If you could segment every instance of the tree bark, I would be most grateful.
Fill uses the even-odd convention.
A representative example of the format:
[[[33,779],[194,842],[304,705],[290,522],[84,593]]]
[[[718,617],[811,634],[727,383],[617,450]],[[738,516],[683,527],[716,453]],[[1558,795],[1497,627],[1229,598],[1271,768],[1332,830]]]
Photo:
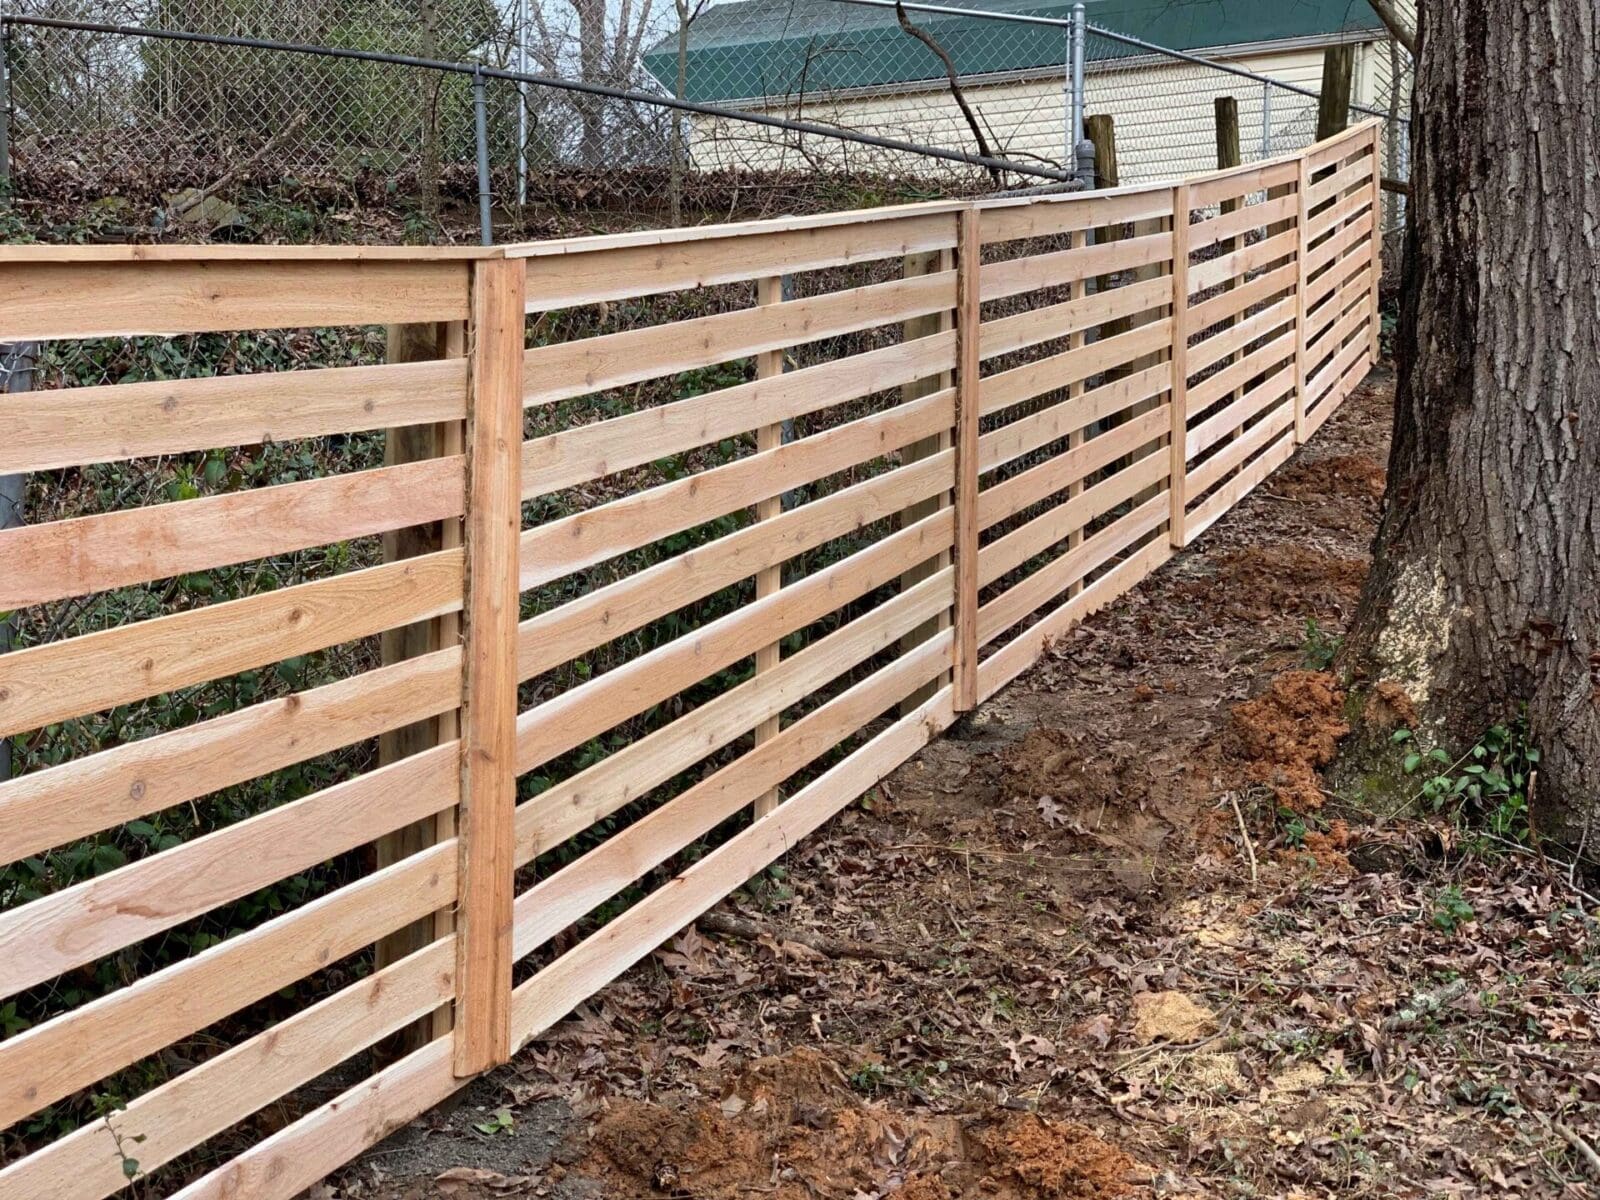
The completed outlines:
[[[1388,485],[1372,570],[1342,656],[1360,688],[1399,683],[1417,710],[1416,728],[1429,743],[1458,751],[1471,746],[1489,725],[1524,712],[1542,759],[1534,802],[1540,829],[1576,840],[1600,818],[1600,57],[1595,0],[1551,0],[1535,5],[1496,0],[1431,0],[1422,5],[1413,128],[1413,175],[1398,344],[1398,387]],[[1349,743],[1340,763],[1341,782],[1359,778],[1387,741],[1369,735]]]

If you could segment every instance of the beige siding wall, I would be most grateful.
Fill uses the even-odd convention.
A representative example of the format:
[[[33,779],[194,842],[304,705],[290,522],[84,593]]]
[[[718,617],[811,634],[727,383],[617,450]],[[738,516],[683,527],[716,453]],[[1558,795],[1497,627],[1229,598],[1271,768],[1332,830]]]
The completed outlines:
[[[1227,94],[1239,100],[1242,152],[1246,162],[1261,156],[1264,114],[1270,154],[1291,152],[1313,140],[1316,101],[1274,88],[1266,115],[1260,83],[1179,61],[1117,67],[1092,67],[1086,76],[1087,112],[1112,114],[1115,120],[1122,183],[1175,177],[1215,167],[1214,97]],[[825,96],[767,111],[911,142],[973,152],[976,144],[947,88],[861,96]],[[730,128],[719,121],[696,120],[691,140],[694,159],[702,167],[739,166],[774,169],[882,169],[890,165],[923,174],[931,168],[927,159],[896,163],[893,153],[745,125]],[[1024,161],[1063,161],[1066,113],[1063,76],[970,85],[965,89],[996,154]],[[1323,50],[1314,48],[1235,57],[1231,63],[1316,92],[1321,80]],[[1364,43],[1358,50],[1353,93],[1361,104],[1387,103],[1389,69],[1387,50],[1382,43]]]

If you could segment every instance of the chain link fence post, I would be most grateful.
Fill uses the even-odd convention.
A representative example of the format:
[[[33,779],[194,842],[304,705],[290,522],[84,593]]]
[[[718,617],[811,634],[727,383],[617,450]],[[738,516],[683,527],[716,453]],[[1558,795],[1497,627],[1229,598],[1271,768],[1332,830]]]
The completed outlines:
[[[31,391],[37,347],[34,343],[0,344],[0,394],[9,395]],[[24,496],[27,478],[21,474],[0,475],[0,531],[20,527],[24,522]],[[0,738],[0,782],[10,779],[12,774],[11,743],[10,738]],[[12,647],[12,614],[0,612],[0,655],[9,652]]]

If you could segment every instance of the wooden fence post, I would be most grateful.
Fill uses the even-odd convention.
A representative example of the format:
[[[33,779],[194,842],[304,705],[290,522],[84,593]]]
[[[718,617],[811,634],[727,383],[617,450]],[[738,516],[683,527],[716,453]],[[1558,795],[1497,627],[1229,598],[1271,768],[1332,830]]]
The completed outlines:
[[[516,630],[519,612],[520,485],[525,264],[522,260],[484,259],[473,263],[469,351],[463,684],[456,964],[456,1011],[452,1065],[458,1078],[476,1074],[509,1058],[512,969],[512,906],[514,881],[515,729],[517,702]]]
[[[1171,415],[1169,453],[1169,495],[1170,499],[1169,542],[1175,548],[1186,546],[1187,472],[1187,346],[1189,336],[1188,309],[1189,223],[1190,201],[1189,184],[1183,183],[1173,188],[1172,332],[1170,409]]]
[[[1322,141],[1335,135],[1347,128],[1356,48],[1354,43],[1343,43],[1327,47],[1324,56],[1323,71],[1319,97],[1316,140]]]
[[[910,278],[953,270],[955,266],[954,252],[949,249],[908,255],[903,259],[903,276]],[[952,326],[951,309],[909,319],[902,325],[902,341],[907,342],[949,330]],[[901,638],[900,653],[907,653],[950,626],[950,612],[942,611]],[[908,465],[951,449],[951,433],[946,431],[914,443],[904,451],[904,461]],[[950,387],[953,380],[949,371],[901,386],[901,402],[906,403]],[[901,591],[905,591],[950,565],[950,555],[946,552],[904,572],[900,580]],[[949,493],[941,493],[908,508],[899,515],[899,524],[903,528],[929,516],[951,503]],[[902,716],[918,708],[943,685],[936,679],[907,695],[898,708]]]
[[[465,356],[465,322],[389,326],[387,333],[387,360],[392,363],[415,362]],[[399,427],[386,431],[385,466],[463,453],[463,424],[457,422]],[[452,614],[388,631],[380,636],[380,658],[387,665],[456,644],[459,637],[459,614]],[[458,714],[454,711],[379,735],[378,765],[386,765],[452,739],[458,735]],[[375,844],[375,866],[385,868],[454,835],[455,813],[453,809],[381,837]],[[383,558],[386,563],[461,545],[461,521],[452,520],[432,525],[407,528],[382,535]],[[374,967],[380,970],[453,930],[454,909],[444,909],[377,942]],[[384,1049],[399,1057],[450,1031],[451,1011],[448,1005],[396,1034]]]
[[[1297,246],[1295,280],[1296,339],[1294,364],[1295,376],[1293,427],[1292,435],[1296,445],[1303,444],[1307,437],[1306,389],[1308,384],[1307,341],[1307,297],[1308,282],[1306,264],[1309,251],[1309,190],[1311,179],[1307,158],[1303,153],[1298,160]]]
[[[1370,240],[1372,248],[1370,310],[1370,348],[1371,366],[1377,367],[1380,356],[1380,292],[1383,270],[1383,236],[1381,224],[1383,202],[1380,127],[1375,125],[1372,131],[1372,220],[1373,228]]]
[[[783,566],[781,562],[756,573],[755,593],[758,600],[777,593],[782,587]],[[780,304],[783,300],[783,276],[771,276],[757,279],[757,300],[760,307]],[[760,352],[756,357],[757,377],[763,379],[782,375],[784,370],[784,349]],[[758,675],[775,669],[781,661],[781,642],[776,641],[758,649],[755,655],[755,670]],[[774,450],[782,446],[782,422],[761,427],[756,431],[757,453]],[[772,520],[782,514],[783,498],[781,493],[756,503],[755,520],[760,521]],[[781,729],[781,716],[775,715],[756,726],[753,743],[758,746],[778,735]],[[771,812],[780,803],[781,795],[779,788],[774,788],[755,800],[753,811],[757,818]]]
[[[980,210],[974,205],[960,210],[958,230],[957,359],[957,387],[955,425],[955,525],[954,548],[955,573],[953,675],[955,712],[969,711],[977,706],[978,512],[978,479],[981,243],[979,226]]]

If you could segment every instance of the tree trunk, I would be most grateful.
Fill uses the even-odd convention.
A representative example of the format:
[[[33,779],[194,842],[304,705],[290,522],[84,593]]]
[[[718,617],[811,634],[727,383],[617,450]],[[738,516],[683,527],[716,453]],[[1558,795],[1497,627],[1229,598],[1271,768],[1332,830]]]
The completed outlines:
[[[1536,6],[1497,0],[1431,0],[1421,6],[1413,136],[1413,172],[1398,356],[1398,389],[1387,493],[1371,573],[1341,659],[1360,689],[1398,683],[1415,707],[1419,739],[1457,752],[1471,746],[1489,725],[1525,713],[1542,760],[1534,799],[1538,828],[1575,840],[1600,817],[1600,170],[1600,49],[1594,0],[1549,0]],[[1362,778],[1386,751],[1369,707],[1338,764],[1341,782]]]

